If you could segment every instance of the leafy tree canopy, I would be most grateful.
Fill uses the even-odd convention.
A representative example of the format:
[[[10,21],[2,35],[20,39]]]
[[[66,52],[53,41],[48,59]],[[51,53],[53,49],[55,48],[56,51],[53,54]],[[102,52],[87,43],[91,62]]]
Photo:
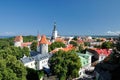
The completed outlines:
[[[7,54],[15,56],[19,61],[21,57],[22,58],[24,55],[29,56],[30,51],[29,50],[27,47],[22,48],[18,47],[11,46],[9,47],[8,47],[2,50],[2,53],[3,51],[6,55]]]
[[[0,80],[26,80],[26,73],[27,75],[26,69],[22,63],[18,60],[17,61],[16,57],[5,53],[2,51],[0,51]]]
[[[84,42],[85,47],[86,46],[90,46],[90,42]]]
[[[40,80],[40,78],[44,76],[44,72],[42,71],[35,70],[30,68],[27,68],[27,77],[26,75],[27,80]]]
[[[76,51],[72,51],[66,52],[59,50],[61,51],[59,51],[54,54],[53,55],[49,60],[50,68],[51,69],[53,74],[57,75],[60,80],[62,80],[65,79],[63,80],[70,78],[68,79],[78,77],[78,72],[81,66],[80,59],[76,53],[74,52]]]
[[[30,36],[23,36],[23,41],[26,42],[32,42],[32,41],[37,39],[36,36],[28,35]]]
[[[83,44],[79,45],[78,50],[79,52],[83,53],[84,49],[83,45],[81,45]]]
[[[65,47],[65,44],[61,42],[56,42],[52,43],[49,47],[49,51],[54,50],[56,48]]]
[[[79,46],[78,45],[76,41],[70,41],[70,45],[71,44],[75,47]]]
[[[36,50],[37,48],[37,41],[33,41],[30,47],[31,50],[34,51],[38,51]]]
[[[101,46],[101,48],[106,49],[114,48],[113,47],[113,43],[109,41],[107,42],[103,42]]]

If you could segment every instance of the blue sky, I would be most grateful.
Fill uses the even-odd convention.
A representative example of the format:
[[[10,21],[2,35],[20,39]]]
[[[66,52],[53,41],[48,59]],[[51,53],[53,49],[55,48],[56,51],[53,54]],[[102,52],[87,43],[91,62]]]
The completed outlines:
[[[57,25],[57,29],[60,35],[101,35],[112,34],[116,34],[120,33],[120,0],[0,0],[0,35],[4,36],[5,35],[37,35],[37,31],[39,30],[39,32],[42,36],[42,34],[51,35],[54,21],[56,21]]]

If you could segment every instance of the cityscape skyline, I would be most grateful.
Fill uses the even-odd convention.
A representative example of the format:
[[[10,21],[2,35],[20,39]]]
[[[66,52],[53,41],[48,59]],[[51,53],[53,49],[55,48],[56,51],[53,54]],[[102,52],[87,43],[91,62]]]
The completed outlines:
[[[54,22],[56,22],[58,33],[61,35],[116,35],[120,34],[120,10],[119,12],[120,4],[119,6],[120,1],[118,0],[73,0],[61,0],[59,1],[53,0],[52,1],[46,0],[5,0],[0,0],[0,29],[0,36],[22,35],[37,35],[37,30],[42,36],[42,34],[51,35],[52,33]]]

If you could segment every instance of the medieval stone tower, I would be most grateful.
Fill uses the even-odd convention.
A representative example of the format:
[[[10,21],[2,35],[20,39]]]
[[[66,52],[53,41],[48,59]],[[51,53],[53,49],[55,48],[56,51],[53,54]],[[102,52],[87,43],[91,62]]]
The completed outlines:
[[[41,41],[40,39],[38,46],[39,44],[39,46],[37,51],[41,53],[42,54],[48,53],[48,42],[45,35],[42,35],[41,37]]]

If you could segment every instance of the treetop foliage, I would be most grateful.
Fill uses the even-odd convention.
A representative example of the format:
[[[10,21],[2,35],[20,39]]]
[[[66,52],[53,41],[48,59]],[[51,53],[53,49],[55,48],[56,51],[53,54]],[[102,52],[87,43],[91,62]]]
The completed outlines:
[[[2,53],[0,53],[0,80],[26,80],[26,73],[27,75],[26,69],[22,63],[18,60],[17,61],[16,57],[8,54]]]
[[[101,48],[106,49],[114,48],[113,47],[113,43],[109,41],[107,42],[103,42],[101,46]]]
[[[49,51],[54,50],[56,48],[65,47],[65,44],[62,42],[55,42],[50,45],[49,46]]]
[[[67,79],[70,78],[68,79],[78,77],[78,73],[81,66],[80,59],[76,53],[74,52],[76,51],[70,51],[66,52],[59,50],[61,51],[59,51],[54,54],[53,55],[49,60],[50,68],[52,71],[52,73],[57,75],[60,80],[64,79],[63,78]]]

